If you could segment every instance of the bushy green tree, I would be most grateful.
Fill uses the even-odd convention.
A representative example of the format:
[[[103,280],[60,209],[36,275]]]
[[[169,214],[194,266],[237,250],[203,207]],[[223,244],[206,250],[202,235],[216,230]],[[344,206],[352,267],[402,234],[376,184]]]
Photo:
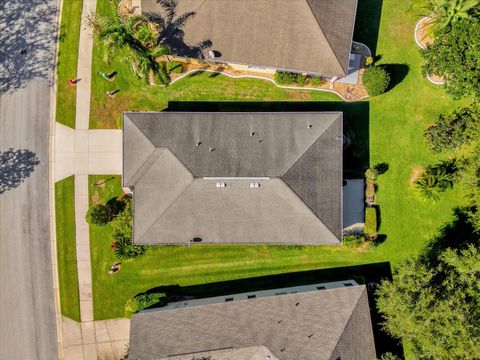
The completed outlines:
[[[385,92],[389,86],[390,80],[390,76],[386,69],[382,66],[373,66],[364,71],[363,78],[363,83],[367,91],[370,96],[376,96],[381,94]]]
[[[436,123],[428,127],[424,133],[425,138],[430,149],[435,152],[439,152],[457,149],[463,145],[471,142],[476,137],[478,132],[479,112],[478,106],[467,108],[459,108],[449,115],[441,114]]]
[[[480,253],[477,245],[471,244],[460,249],[447,248],[433,255],[431,254],[408,260],[399,267],[393,282],[383,281],[377,292],[378,297],[377,305],[380,312],[385,318],[384,329],[391,335],[409,343],[414,358],[429,359],[476,359],[480,353]]]
[[[112,210],[108,205],[102,204],[93,204],[88,210],[86,215],[86,219],[87,223],[101,226],[105,225],[110,222],[114,218],[114,214]]]
[[[476,18],[470,17],[469,18],[461,19],[453,23],[450,32],[444,29],[436,33],[434,42],[421,52],[425,58],[424,73],[431,74],[443,77],[445,81],[445,89],[454,99],[473,95],[479,98],[480,94],[480,20]]]

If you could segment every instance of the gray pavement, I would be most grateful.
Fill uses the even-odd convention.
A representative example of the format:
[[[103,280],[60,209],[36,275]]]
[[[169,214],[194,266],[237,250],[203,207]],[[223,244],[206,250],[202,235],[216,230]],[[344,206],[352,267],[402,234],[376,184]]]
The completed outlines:
[[[0,3],[0,96],[0,320],[0,359],[54,359],[58,357],[50,242],[48,170],[50,111],[50,82],[56,21],[56,0],[7,0]]]

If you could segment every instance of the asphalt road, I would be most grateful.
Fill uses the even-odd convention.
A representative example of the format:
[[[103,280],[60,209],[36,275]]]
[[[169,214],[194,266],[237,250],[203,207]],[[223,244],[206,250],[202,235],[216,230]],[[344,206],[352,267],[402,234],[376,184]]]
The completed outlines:
[[[48,177],[48,145],[50,114],[50,86],[56,18],[56,0],[9,0],[0,2],[0,359],[17,360],[54,359],[58,358],[50,247]]]

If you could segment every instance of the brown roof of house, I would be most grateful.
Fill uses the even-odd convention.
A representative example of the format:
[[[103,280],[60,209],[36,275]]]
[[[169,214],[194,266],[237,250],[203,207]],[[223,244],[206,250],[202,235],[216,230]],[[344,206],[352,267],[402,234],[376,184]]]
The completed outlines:
[[[243,64],[317,73],[330,76],[346,76],[356,14],[357,0],[179,0],[176,7],[170,7],[171,21],[169,20],[165,7],[153,0],[142,0],[142,12],[160,15],[169,25],[164,33],[164,42],[171,46],[174,55],[196,58],[208,58],[208,50],[214,50],[219,57],[214,60]],[[176,20],[188,13],[192,14],[179,29]]]
[[[185,359],[189,353],[190,358],[205,354],[216,360],[235,358],[227,355],[229,350],[235,353],[242,349],[262,346],[280,360],[327,360],[345,359],[370,360],[375,358],[375,348],[366,287],[362,285],[349,287],[305,292],[210,304],[174,309],[162,309],[146,311],[132,316],[129,355],[132,360],[171,359]],[[241,360],[252,359],[245,357]]]

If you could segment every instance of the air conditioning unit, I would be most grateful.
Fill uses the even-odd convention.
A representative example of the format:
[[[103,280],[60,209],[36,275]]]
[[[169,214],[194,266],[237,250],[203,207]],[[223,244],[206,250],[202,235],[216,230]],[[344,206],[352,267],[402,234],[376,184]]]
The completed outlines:
[[[219,188],[224,188],[228,185],[224,182],[216,182],[216,187]]]

